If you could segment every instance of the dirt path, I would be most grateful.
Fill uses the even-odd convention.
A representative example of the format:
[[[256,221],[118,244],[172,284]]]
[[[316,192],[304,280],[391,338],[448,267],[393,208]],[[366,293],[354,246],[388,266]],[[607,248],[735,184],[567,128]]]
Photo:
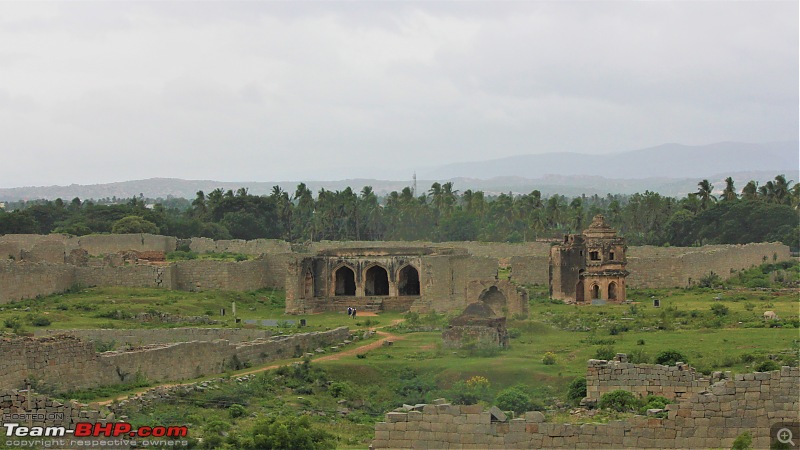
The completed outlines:
[[[395,319],[390,324],[383,327],[372,328],[381,338],[376,341],[367,343],[362,345],[339,352],[315,358],[311,361],[327,361],[338,360],[345,356],[351,356],[367,352],[380,347],[387,341],[395,341],[404,339],[405,335],[397,335],[382,331],[378,328],[395,325],[403,321],[405,319]],[[102,406],[110,404],[115,401],[119,401],[140,396],[154,389],[181,386],[196,384],[198,382],[195,381],[187,383],[166,383],[155,386],[151,386],[142,390],[120,396],[112,399],[99,402],[92,402]],[[238,377],[262,372],[275,369],[287,364],[275,364],[273,365],[265,366],[243,372],[236,373],[234,376]]]

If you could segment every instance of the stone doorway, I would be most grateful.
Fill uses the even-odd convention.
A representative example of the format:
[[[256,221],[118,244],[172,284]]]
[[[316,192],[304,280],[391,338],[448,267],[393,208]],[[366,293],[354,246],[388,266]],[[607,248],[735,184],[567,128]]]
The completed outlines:
[[[416,296],[420,295],[420,283],[418,271],[412,266],[409,265],[400,270],[398,277],[399,281],[398,286],[399,296]]]
[[[616,300],[617,298],[617,287],[615,282],[611,282],[608,287],[608,299],[611,300]]]
[[[346,266],[341,266],[335,273],[335,296],[354,296],[356,292],[355,275],[352,269]]]
[[[366,271],[364,291],[366,296],[389,296],[389,284],[387,271],[382,267],[377,265],[370,268]]]

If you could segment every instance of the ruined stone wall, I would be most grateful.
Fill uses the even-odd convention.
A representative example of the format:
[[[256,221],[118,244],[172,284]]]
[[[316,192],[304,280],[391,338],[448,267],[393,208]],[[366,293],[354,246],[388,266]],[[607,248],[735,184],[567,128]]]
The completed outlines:
[[[391,248],[414,247],[439,248],[460,248],[465,249],[474,256],[497,258],[508,258],[514,256],[547,255],[551,243],[541,242],[509,243],[464,241],[433,242],[423,241],[323,241],[310,243],[308,250],[314,252],[336,249],[363,248]]]
[[[21,417],[17,419],[5,421],[11,423],[18,423],[22,426],[63,426],[69,429],[74,429],[74,425],[79,422],[104,423],[115,420],[112,414],[88,408],[86,404],[82,404],[76,401],[62,402],[43,395],[33,393],[27,390],[5,390],[0,393],[0,417],[17,414],[32,413],[36,415]]]
[[[742,245],[724,245],[703,247],[703,252],[691,252],[684,255],[684,276],[688,284],[695,283],[703,276],[712,271],[724,279],[730,278],[736,271],[743,270],[767,262],[772,263],[775,256],[779,262],[791,259],[789,246],[779,243],[755,243]]]
[[[35,330],[34,332],[37,337],[64,335],[72,336],[87,341],[98,341],[106,343],[114,341],[118,349],[128,345],[133,346],[196,341],[211,341],[221,339],[234,343],[238,343],[260,339],[268,338],[272,335],[272,331],[266,330],[227,328],[157,328],[155,329],[96,329],[74,330]]]
[[[546,422],[540,412],[527,412],[523,418],[509,420],[503,412],[494,408],[483,413],[479,405],[459,406],[444,404],[415,406],[409,411],[398,411],[387,413],[385,422],[376,423],[374,448],[588,448],[730,448],[738,435],[747,431],[753,435],[752,448],[768,448],[770,444],[770,426],[780,422],[797,422],[799,416],[800,368],[783,367],[780,371],[736,375],[734,379],[717,382],[706,392],[698,393],[667,407],[667,418],[663,419],[639,416],[629,420],[606,423],[567,424]]]
[[[149,234],[117,234],[101,235],[89,235],[71,238],[66,241],[67,251],[71,251],[74,247],[86,250],[89,254],[95,256],[115,253],[120,251],[133,250],[141,252],[146,251],[169,252],[175,250],[177,245],[177,238],[168,236],[155,235]]]
[[[654,395],[663,396],[669,399],[678,399],[697,394],[709,388],[710,384],[710,379],[699,374],[692,368],[684,364],[672,366],[645,364],[634,364],[618,361],[590,360],[588,366],[586,377],[587,385],[587,399],[593,401],[599,400],[603,394],[620,389],[627,390],[642,398],[648,395]]]
[[[286,284],[286,276],[290,262],[293,258],[293,255],[289,253],[279,253],[277,254],[266,254],[261,256],[260,260],[264,261],[266,265],[263,269],[264,283],[264,287],[279,289],[285,289]]]
[[[115,286],[157,288],[175,289],[174,277],[174,266],[150,265],[141,265],[132,264],[115,267],[111,266],[87,267],[75,267],[75,280],[79,285],[88,287],[99,286]]]
[[[548,257],[546,253],[542,255],[524,256],[515,256],[510,258],[511,276],[511,280],[517,283],[524,284],[530,284],[547,285],[549,281],[548,278]]]
[[[513,283],[507,280],[484,279],[467,282],[466,299],[468,305],[485,299],[483,296],[487,295],[492,287],[497,288],[499,293],[505,298],[505,306],[498,308],[496,303],[489,300],[488,304],[497,316],[504,316],[511,317],[516,314],[528,314],[529,310],[529,299],[527,291]]]
[[[685,287],[697,282],[701,278],[712,271],[725,280],[737,271],[742,270],[768,262],[772,262],[774,256],[779,261],[791,260],[789,247],[780,243],[753,243],[741,245],[711,245],[694,248],[669,248],[646,246],[629,248],[627,270],[631,273],[626,281],[630,287],[647,288],[674,287]]]
[[[0,260],[0,304],[23,299],[47,295],[57,292],[63,292],[75,284],[74,266],[61,264],[18,262],[10,260]]]
[[[88,342],[68,337],[38,339],[26,338],[0,339],[0,355],[4,355],[0,362],[0,388],[22,388],[28,378],[36,379],[48,384],[63,384],[71,388],[76,386],[70,380],[82,380],[95,374],[99,368],[95,356],[94,345]]]
[[[219,253],[227,252],[251,255],[289,253],[291,252],[291,246],[287,241],[273,239],[237,240],[215,240],[207,238],[191,238],[190,249],[195,252],[200,253],[204,253],[208,252]]]
[[[17,338],[0,340],[0,388],[22,388],[27,378],[34,378],[47,385],[54,386],[61,390],[77,389],[131,382],[141,375],[153,382],[175,381],[223,372],[239,363],[258,364],[269,361],[296,356],[343,342],[349,337],[349,331],[345,326],[330,331],[298,334],[234,343],[224,340],[186,342],[146,347],[130,351],[114,351],[97,354],[92,342],[80,340],[72,336],[57,336],[45,338]]]
[[[193,260],[189,261],[179,261],[174,264],[175,274],[175,288],[179,290],[193,291],[210,290],[238,290],[242,291],[253,290],[271,286],[267,277],[268,265],[265,260],[256,260],[237,262],[231,262],[204,260]]]
[[[63,244],[67,241],[67,236],[59,234],[44,235],[28,234],[8,234],[4,235],[0,235],[0,260],[10,259],[12,257],[16,260],[20,259],[21,250],[31,251],[35,245],[46,242],[59,243]]]

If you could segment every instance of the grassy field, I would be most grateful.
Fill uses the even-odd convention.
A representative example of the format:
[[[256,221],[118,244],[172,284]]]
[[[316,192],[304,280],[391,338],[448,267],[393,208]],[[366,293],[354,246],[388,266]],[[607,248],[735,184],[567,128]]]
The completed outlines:
[[[232,314],[232,302],[236,303],[237,317],[241,319],[277,319],[281,326],[272,328],[282,332],[306,332],[323,330],[345,325],[356,328],[372,327],[399,318],[401,314],[388,314],[380,318],[360,317],[356,320],[349,319],[345,312],[305,315],[288,315],[284,313],[285,293],[281,290],[268,289],[249,292],[217,291],[190,292],[143,288],[99,287],[0,305],[0,323],[10,332],[12,322],[20,323],[20,332],[30,331],[37,328],[59,329],[137,328],[192,326],[225,327],[255,327],[251,325],[236,324]],[[179,323],[142,322],[132,319],[137,313],[164,313],[186,317],[205,316],[220,323],[210,325]],[[305,319],[308,326],[301,329],[281,321],[293,321],[298,324],[300,319]],[[46,318],[51,324],[44,326],[34,325],[37,318]],[[226,316],[221,316],[221,308],[226,309]]]
[[[239,318],[307,320],[309,326],[299,331],[311,331],[345,325],[358,329],[378,327],[394,335],[392,345],[375,348],[363,354],[341,355],[340,359],[313,361],[302,370],[295,367],[264,372],[248,383],[228,381],[212,391],[177,397],[174,402],[128,414],[132,423],[169,425],[191,423],[194,437],[203,436],[206,447],[246,448],[263,419],[309,417],[312,428],[329,433],[339,448],[366,448],[371,438],[374,422],[381,420],[385,412],[405,403],[422,403],[442,396],[451,400],[463,395],[466,379],[486,378],[479,399],[489,405],[502,391],[515,387],[530,398],[530,408],[547,411],[552,420],[561,420],[568,405],[567,387],[573,380],[584,375],[588,359],[626,353],[635,362],[653,362],[660,351],[679,351],[687,362],[705,374],[718,369],[749,373],[769,360],[779,365],[797,366],[800,347],[800,299],[797,287],[797,266],[788,271],[755,269],[729,282],[702,289],[629,290],[630,304],[576,307],[549,300],[544,286],[528,286],[531,300],[529,314],[508,319],[511,346],[504,350],[443,350],[440,333],[450,317],[441,315],[389,314],[350,320],[343,312],[303,316],[283,315],[283,291],[191,293],[150,289],[97,288],[5,305],[0,320],[20,320],[29,331],[38,316],[53,319],[48,328],[135,327],[158,326],[115,317],[117,309],[129,313],[155,311],[188,316],[205,314],[227,326],[236,326],[231,317],[220,318],[218,310],[236,300]],[[764,321],[763,312],[775,311],[781,320]],[[233,403],[241,405],[242,415],[234,417],[229,411]],[[549,351],[556,356],[553,364],[544,364],[543,357]],[[297,332],[297,327],[282,327],[280,331]],[[103,395],[99,391],[82,396]],[[657,297],[661,307],[652,306]]]

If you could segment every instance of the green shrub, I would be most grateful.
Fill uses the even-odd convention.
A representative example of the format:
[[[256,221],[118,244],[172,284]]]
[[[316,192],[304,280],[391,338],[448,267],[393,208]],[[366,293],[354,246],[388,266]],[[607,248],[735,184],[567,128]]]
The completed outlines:
[[[36,316],[31,319],[31,321],[32,325],[41,327],[48,326],[51,324],[51,320],[46,317],[42,316]]]
[[[637,341],[637,345],[645,345],[645,340],[643,339],[638,339]]]
[[[723,303],[716,302],[711,306],[711,310],[715,316],[721,317],[727,315],[729,312],[729,308],[722,304]]]
[[[767,372],[776,370],[780,370],[780,366],[775,362],[771,360],[766,360],[757,365],[755,369],[758,372]]]
[[[239,404],[234,404],[229,407],[229,411],[230,417],[235,419],[236,418],[241,417],[245,415],[246,411],[245,407]]]
[[[682,362],[687,363],[687,358],[681,353],[677,351],[673,350],[666,350],[661,352],[656,356],[655,363],[665,365],[674,365],[678,362]]]
[[[576,405],[587,395],[587,386],[585,377],[577,377],[569,384],[568,389],[567,397],[570,402]]]
[[[105,341],[101,340],[97,340],[95,343],[95,348],[96,352],[101,353],[114,350],[116,346],[116,340]]]
[[[546,352],[541,362],[545,365],[554,365],[556,362],[556,356],[554,353],[550,352]]]
[[[518,387],[512,387],[503,390],[496,396],[495,403],[497,407],[504,411],[513,411],[518,414],[530,410],[531,404],[531,397]]]
[[[602,395],[598,404],[598,407],[602,409],[610,409],[619,412],[631,412],[636,411],[640,408],[641,404],[634,394],[628,391],[622,390],[616,390]]]
[[[336,436],[324,430],[316,428],[312,425],[309,416],[282,416],[280,417],[271,417],[259,420],[247,434],[248,439],[243,439],[237,447],[244,449],[306,449],[311,450],[332,449],[336,448]]]
[[[490,400],[489,391],[490,382],[484,377],[478,376],[474,376],[465,381],[460,381],[454,384],[450,391],[450,397],[452,400],[453,404],[462,404],[466,405],[475,404],[482,400]]]
[[[614,348],[610,346],[602,346],[597,349],[595,355],[595,359],[606,360],[612,360],[616,355]]]
[[[731,448],[733,450],[746,450],[751,449],[752,441],[752,435],[748,430],[738,435],[736,439],[735,439]]]
[[[627,353],[628,357],[628,362],[635,364],[647,364],[651,363],[651,359],[649,355],[641,348],[638,348]]]
[[[664,409],[670,402],[666,397],[660,396],[648,395],[641,403],[642,405],[639,410],[640,414],[645,414],[648,409]]]
[[[341,381],[332,382],[328,388],[328,391],[332,397],[337,398],[344,397],[348,395],[352,390],[349,383]]]

